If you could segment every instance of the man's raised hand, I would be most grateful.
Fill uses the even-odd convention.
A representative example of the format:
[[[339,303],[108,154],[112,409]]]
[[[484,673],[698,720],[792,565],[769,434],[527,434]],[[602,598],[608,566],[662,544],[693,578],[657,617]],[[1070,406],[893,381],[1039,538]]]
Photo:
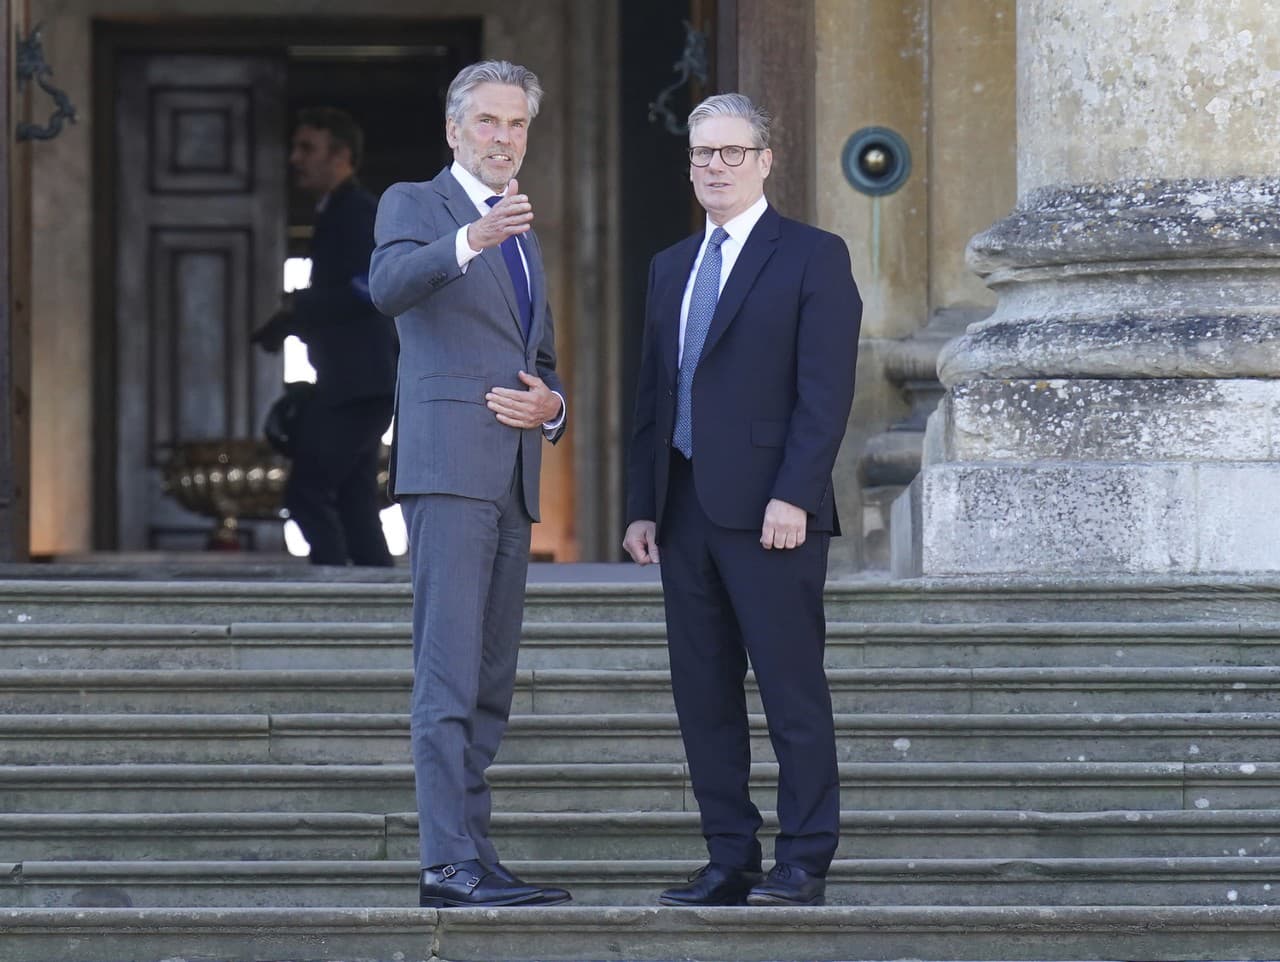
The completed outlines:
[[[479,251],[499,245],[509,237],[528,232],[533,218],[532,207],[528,197],[518,192],[518,183],[514,178],[509,184],[505,196],[483,216],[467,226],[467,242],[473,250]]]

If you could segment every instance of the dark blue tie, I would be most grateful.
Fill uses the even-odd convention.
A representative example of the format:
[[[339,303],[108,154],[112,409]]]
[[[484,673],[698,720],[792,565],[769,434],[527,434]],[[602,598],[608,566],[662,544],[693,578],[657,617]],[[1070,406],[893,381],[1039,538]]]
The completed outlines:
[[[729,236],[723,228],[716,227],[709,239],[693,285],[685,327],[683,350],[678,374],[676,415],[672,443],[687,458],[692,458],[692,382],[718,302],[722,267],[721,245]]]
[[[516,235],[511,235],[500,246],[508,271],[514,289],[522,331],[527,341],[532,319],[532,306],[528,280],[522,259]],[[487,205],[492,208],[503,199],[500,195],[486,198]]]

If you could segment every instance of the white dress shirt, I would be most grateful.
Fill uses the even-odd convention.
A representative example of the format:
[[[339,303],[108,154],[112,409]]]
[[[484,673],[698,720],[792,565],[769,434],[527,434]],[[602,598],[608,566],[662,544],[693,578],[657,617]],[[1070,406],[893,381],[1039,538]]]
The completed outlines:
[[[693,285],[702,262],[710,237],[716,226],[722,226],[729,236],[722,243],[720,248],[722,260],[718,291],[722,293],[726,282],[751,232],[768,207],[767,201],[763,195],[751,207],[722,225],[715,225],[708,215],[704,237],[686,284],[680,309],[678,365],[682,362],[686,327]]]
[[[449,171],[462,187],[474,204],[480,217],[492,210],[486,201],[495,195],[495,192],[463,167],[455,159]],[[470,261],[483,252],[472,249],[467,238],[468,225],[462,225],[455,236],[455,252],[459,267],[465,274]],[[563,395],[558,392],[552,391],[561,400],[561,412],[554,422],[546,422],[542,425],[545,431],[550,432],[557,430],[564,421],[567,411],[567,406]],[[532,290],[529,274],[528,263],[521,243],[516,244],[525,273],[525,277],[532,299]]]

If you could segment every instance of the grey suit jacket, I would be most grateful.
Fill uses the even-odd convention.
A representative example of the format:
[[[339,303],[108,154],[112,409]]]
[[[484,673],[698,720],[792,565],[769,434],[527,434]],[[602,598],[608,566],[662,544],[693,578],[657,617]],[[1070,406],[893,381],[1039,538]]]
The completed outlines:
[[[543,430],[519,430],[502,425],[486,406],[484,396],[495,385],[522,389],[518,371],[533,372],[564,397],[556,369],[553,324],[547,301],[545,277],[540,247],[532,231],[520,238],[529,268],[533,314],[528,343],[523,336],[510,278],[500,248],[487,248],[462,271],[456,262],[455,237],[459,228],[480,216],[471,200],[447,168],[429,182],[395,184],[384,193],[378,206],[369,281],[371,299],[380,312],[395,318],[400,341],[391,483],[392,497],[410,494],[449,494],[494,501],[506,494],[520,452],[523,500],[532,520],[539,520],[539,476]],[[564,429],[563,422],[550,440],[558,440]]]

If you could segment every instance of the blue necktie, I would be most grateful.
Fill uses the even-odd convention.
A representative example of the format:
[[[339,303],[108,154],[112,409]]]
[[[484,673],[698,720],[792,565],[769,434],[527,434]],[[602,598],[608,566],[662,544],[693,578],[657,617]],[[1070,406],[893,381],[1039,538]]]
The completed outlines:
[[[522,332],[527,341],[532,318],[532,306],[528,280],[523,263],[516,235],[512,235],[500,244],[502,254],[514,289]],[[503,199],[500,195],[486,198],[486,202],[491,208]]]
[[[673,434],[673,444],[687,458],[692,458],[692,416],[691,391],[694,374],[707,336],[719,297],[722,262],[721,244],[729,237],[723,228],[717,227],[711,234],[694,282],[686,321],[681,365],[679,369],[675,426]]]

